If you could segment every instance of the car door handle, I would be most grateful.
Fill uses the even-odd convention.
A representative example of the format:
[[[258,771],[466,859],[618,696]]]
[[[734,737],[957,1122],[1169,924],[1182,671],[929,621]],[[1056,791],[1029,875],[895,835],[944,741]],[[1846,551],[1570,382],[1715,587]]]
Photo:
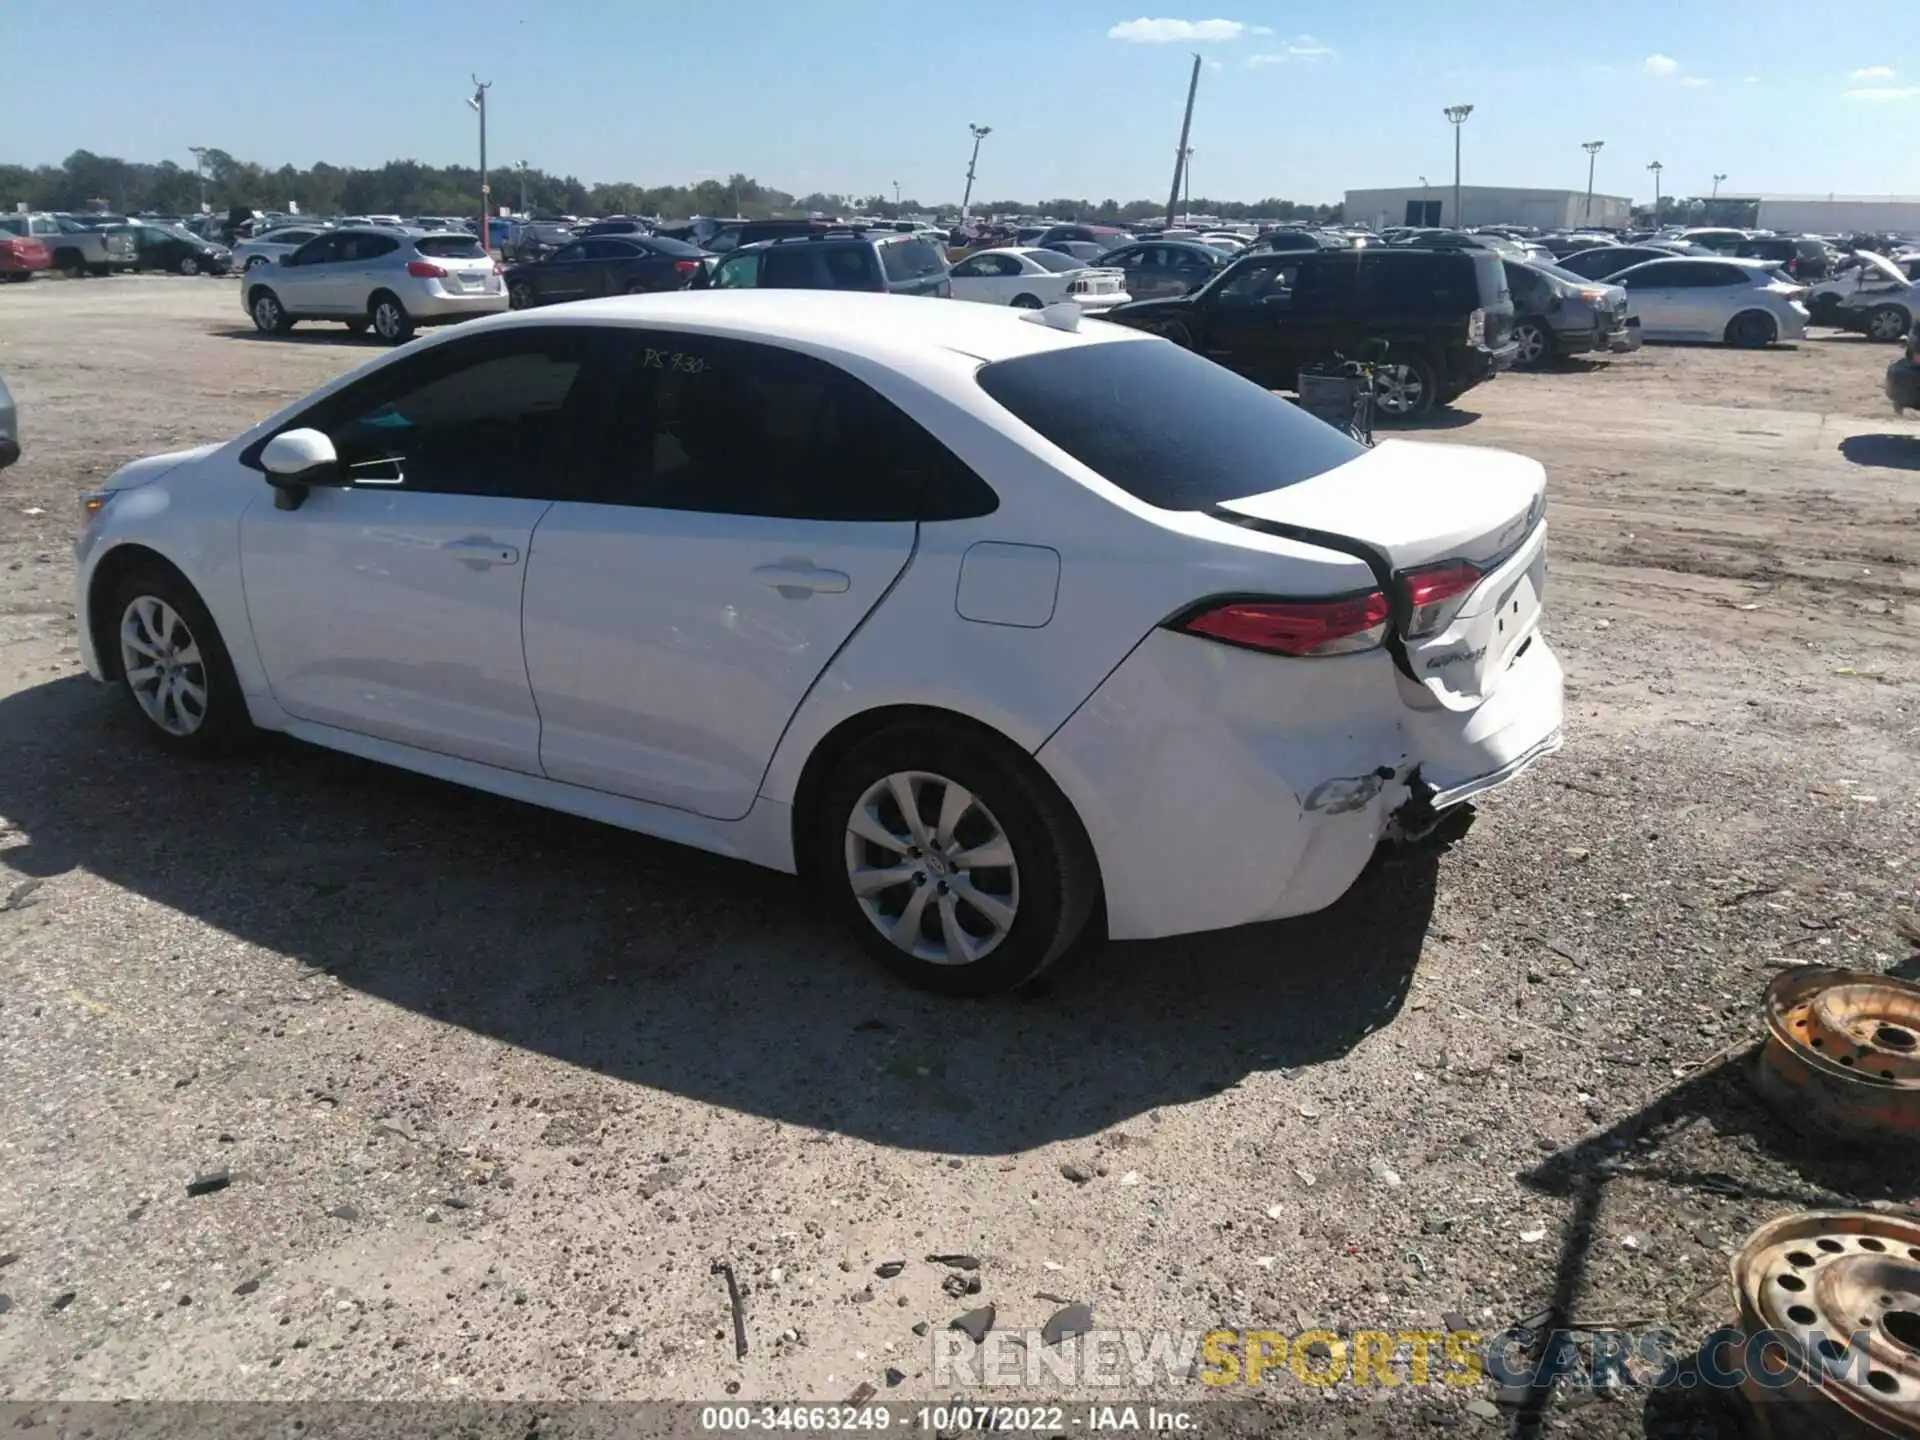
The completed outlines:
[[[755,567],[751,574],[762,583],[779,591],[787,599],[801,599],[813,593],[837,594],[848,592],[851,578],[845,573],[829,569],[816,568],[810,561],[802,559],[784,559],[778,563]]]
[[[516,565],[520,559],[520,550],[516,547],[499,543],[484,536],[446,542],[441,548],[453,558],[472,568]]]

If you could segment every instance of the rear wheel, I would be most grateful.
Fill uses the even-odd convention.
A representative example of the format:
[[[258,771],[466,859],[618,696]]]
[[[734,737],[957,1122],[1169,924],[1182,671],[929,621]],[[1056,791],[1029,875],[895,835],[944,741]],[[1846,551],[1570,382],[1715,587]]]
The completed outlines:
[[[114,599],[122,686],[145,722],[147,733],[168,749],[201,757],[227,752],[254,734],[243,696],[217,628],[194,589],[172,569],[151,563],[136,567],[120,581]]]
[[[929,723],[901,725],[862,742],[838,764],[826,782],[813,818],[811,864],[845,924],[886,968],[914,985],[951,995],[984,995],[1018,987],[1066,952],[1090,925],[1099,890],[1090,847],[1068,805],[1028,758],[1001,742],[962,727]]]
[[[371,299],[370,317],[373,330],[378,337],[390,344],[400,344],[411,338],[415,329],[414,321],[397,298],[383,291]]]
[[[1418,355],[1375,367],[1375,406],[1381,414],[1393,419],[1417,418],[1429,412],[1437,401],[1438,387],[1432,366]]]
[[[1865,332],[1870,339],[1881,341],[1903,341],[1911,327],[1911,319],[1903,308],[1893,305],[1881,305],[1870,312],[1866,319]]]
[[[73,279],[85,278],[90,272],[84,257],[77,249],[67,249],[54,252],[53,266],[67,277]]]
[[[1537,320],[1527,319],[1517,323],[1513,330],[1513,339],[1517,349],[1515,366],[1533,367],[1541,364],[1552,355],[1552,339],[1546,327]]]
[[[1773,317],[1757,311],[1748,311],[1735,316],[1729,324],[1725,333],[1725,342],[1732,347],[1747,349],[1763,348],[1777,339],[1778,329]]]

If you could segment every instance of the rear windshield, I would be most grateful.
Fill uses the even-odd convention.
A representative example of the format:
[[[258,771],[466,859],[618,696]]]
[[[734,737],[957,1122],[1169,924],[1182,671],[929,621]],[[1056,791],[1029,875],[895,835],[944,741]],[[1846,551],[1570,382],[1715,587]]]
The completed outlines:
[[[435,258],[484,259],[488,256],[476,237],[452,235],[429,235],[415,240],[415,247],[419,254]]]
[[[1050,250],[1037,249],[1030,252],[1028,257],[1045,269],[1055,273],[1062,273],[1083,267],[1083,263],[1074,257]]]
[[[645,248],[658,255],[678,259],[698,259],[705,253],[697,247],[668,237],[652,236],[644,239],[643,243]]]
[[[1040,435],[1139,500],[1166,510],[1201,510],[1229,500],[1291,486],[1365,454],[1360,443],[1259,386],[1214,363],[1169,343],[1145,339],[1077,345],[985,365],[976,377],[987,394]]]
[[[906,281],[944,273],[947,269],[946,262],[928,241],[916,237],[899,242],[888,242],[881,245],[882,264],[890,281]]]

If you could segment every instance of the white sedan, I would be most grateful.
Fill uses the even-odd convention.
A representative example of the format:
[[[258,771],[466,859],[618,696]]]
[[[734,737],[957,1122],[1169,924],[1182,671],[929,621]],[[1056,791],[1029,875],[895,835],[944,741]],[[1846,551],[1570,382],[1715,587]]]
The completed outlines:
[[[251,270],[261,265],[275,262],[326,231],[325,226],[292,226],[273,230],[254,238],[242,241],[233,247],[232,262],[234,267],[243,271]]]
[[[977,252],[955,265],[950,273],[953,299],[1032,309],[1063,301],[1073,301],[1088,313],[1110,309],[1129,300],[1120,271],[1088,267],[1082,260],[1055,250],[1032,247],[1004,247]]]
[[[181,754],[219,754],[264,730],[804,876],[876,955],[915,984],[976,994],[1023,983],[1089,932],[1124,939],[1198,931],[1320,910],[1348,890],[1380,845],[1457,831],[1467,799],[1508,780],[1561,743],[1562,670],[1540,629],[1546,534],[1542,467],[1501,452],[1392,440],[1371,450],[1231,372],[1168,342],[1057,308],[1031,314],[843,293],[752,290],[614,298],[476,321],[377,358],[227,442],[132,462],[86,501],[75,584],[85,668],[115,685],[154,741]]]
[[[1606,277],[1607,284],[1627,290],[1632,313],[1639,317],[1645,340],[1718,341],[1741,348],[1758,348],[1783,340],[1803,339],[1809,312],[1800,300],[1806,289],[1785,278],[1774,266],[1741,260],[1677,257],[1640,263]]]

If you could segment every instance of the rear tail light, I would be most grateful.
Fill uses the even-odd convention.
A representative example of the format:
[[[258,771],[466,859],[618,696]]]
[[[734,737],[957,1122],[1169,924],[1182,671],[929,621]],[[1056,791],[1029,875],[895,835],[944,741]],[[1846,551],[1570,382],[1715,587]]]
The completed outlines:
[[[1385,596],[1379,590],[1325,600],[1251,600],[1222,603],[1174,623],[1178,630],[1250,649],[1297,657],[1313,657],[1355,653],[1378,648],[1384,641],[1390,611]]]
[[[1485,343],[1486,325],[1486,313],[1484,309],[1475,309],[1469,315],[1467,325],[1467,343],[1471,345],[1481,345]]]
[[[1409,621],[1406,632],[1408,639],[1418,639],[1443,629],[1462,601],[1483,579],[1482,571],[1465,561],[1455,561],[1407,573],[1403,579],[1409,605]]]
[[[409,276],[416,278],[447,278],[449,272],[439,265],[426,261],[417,260],[408,263],[406,269]]]
[[[675,273],[679,275],[690,275],[701,268],[700,261],[691,259],[685,259],[674,262]]]

